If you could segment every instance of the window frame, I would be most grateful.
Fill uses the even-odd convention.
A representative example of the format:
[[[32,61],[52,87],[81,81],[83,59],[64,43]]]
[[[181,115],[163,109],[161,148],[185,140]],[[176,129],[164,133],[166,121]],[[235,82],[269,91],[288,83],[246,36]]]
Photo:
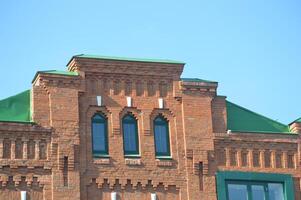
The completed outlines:
[[[170,143],[170,139],[169,132],[170,134],[169,127],[169,121],[162,116],[163,115],[158,115],[158,116],[154,118],[153,123],[153,132],[154,140],[155,152],[155,156],[158,158],[163,157],[161,158],[167,157],[171,157]],[[166,131],[167,151],[168,152],[164,153],[157,152],[156,143],[156,130],[155,132],[156,125],[165,125]],[[156,121],[159,117],[163,122],[156,122]]]
[[[127,114],[123,116],[122,121],[122,129],[123,145],[124,155],[125,157],[130,156],[128,157],[135,156],[139,156],[140,154],[139,150],[140,150],[139,146],[139,142],[138,125],[138,121],[134,116],[133,114],[129,113],[127,113]],[[127,151],[125,148],[125,138],[124,136],[125,132],[124,125],[125,123],[129,124],[133,124],[135,129],[135,133],[136,150],[132,151]],[[132,120],[125,119],[128,117],[132,118],[130,119]]]
[[[294,200],[294,188],[292,176],[289,174],[263,173],[253,172],[227,171],[218,171],[216,175],[216,186],[218,196],[218,200],[228,200],[228,192],[227,181],[238,181],[253,182],[274,183],[283,183],[284,200]]]
[[[284,197],[285,195],[284,184],[283,182],[265,181],[256,181],[238,180],[226,180],[226,192],[227,200],[231,200],[229,198],[229,191],[228,186],[229,184],[244,185],[247,187],[247,191],[248,199],[252,200],[253,198],[252,190],[252,186],[263,186],[264,190],[265,200],[270,200],[268,187],[270,183],[271,184],[276,183],[276,184],[280,184],[282,185],[283,193]]]
[[[92,151],[93,157],[101,157],[108,156],[109,154],[108,134],[108,120],[106,116],[101,113],[95,113],[91,119],[91,129]],[[105,150],[103,151],[98,151],[94,150],[94,137],[93,124],[95,123],[103,123],[104,125],[104,130]],[[96,116],[99,116],[103,119],[95,119]]]

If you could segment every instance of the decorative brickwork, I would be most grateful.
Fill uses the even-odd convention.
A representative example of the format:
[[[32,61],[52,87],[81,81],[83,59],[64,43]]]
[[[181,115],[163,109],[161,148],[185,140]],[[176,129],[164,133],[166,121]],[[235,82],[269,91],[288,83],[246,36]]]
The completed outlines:
[[[296,134],[233,132],[227,129],[227,113],[225,97],[217,95],[217,83],[203,80],[180,80],[183,64],[178,63],[142,62],[74,57],[67,66],[70,71],[77,72],[76,76],[57,74],[38,73],[33,82],[31,93],[32,123],[0,122],[0,199],[20,200],[20,190],[27,191],[28,199],[45,200],[111,200],[111,192],[117,192],[117,200],[146,200],[151,198],[151,194],[156,194],[158,200],[194,200],[198,199],[217,200],[216,172],[221,170],[249,172],[283,173],[292,175],[294,180],[295,199],[300,199],[301,156],[300,136]],[[94,155],[92,151],[92,118],[97,112],[106,117],[108,138],[108,155]],[[131,113],[137,121],[139,148],[139,155],[124,156],[122,119],[127,113]],[[156,156],[153,121],[160,114],[168,123],[170,156]],[[300,123],[294,122],[291,126],[294,132],[301,133]],[[158,98],[163,98],[164,106],[159,108]],[[132,105],[128,105],[126,97],[131,97]],[[101,96],[101,106],[97,100],[97,96]]]

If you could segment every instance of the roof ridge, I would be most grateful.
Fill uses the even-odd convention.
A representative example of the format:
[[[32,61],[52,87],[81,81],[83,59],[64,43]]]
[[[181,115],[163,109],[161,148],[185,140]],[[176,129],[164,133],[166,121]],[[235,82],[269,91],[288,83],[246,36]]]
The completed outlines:
[[[289,128],[289,126],[285,124],[275,120],[263,115],[248,109],[239,105],[234,103],[227,100],[225,101],[236,106],[244,110],[254,114],[262,117],[268,120],[270,120],[280,125],[285,126]]]

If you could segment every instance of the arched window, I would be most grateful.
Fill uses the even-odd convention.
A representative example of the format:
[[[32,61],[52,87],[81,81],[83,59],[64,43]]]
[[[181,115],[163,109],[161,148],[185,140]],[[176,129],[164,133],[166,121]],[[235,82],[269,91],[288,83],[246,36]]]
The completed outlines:
[[[107,120],[103,115],[99,114],[95,114],[92,119],[92,145],[93,155],[97,156],[98,155],[107,155],[108,153],[108,145],[107,126]]]
[[[137,121],[132,115],[128,114],[129,115],[124,116],[122,120],[123,137],[124,153],[126,155],[138,155],[139,153],[139,143],[137,125]]]
[[[162,116],[159,116],[155,118],[154,123],[154,132],[155,146],[155,150],[156,156],[170,156],[170,149],[169,136],[169,132],[168,121],[163,118]]]

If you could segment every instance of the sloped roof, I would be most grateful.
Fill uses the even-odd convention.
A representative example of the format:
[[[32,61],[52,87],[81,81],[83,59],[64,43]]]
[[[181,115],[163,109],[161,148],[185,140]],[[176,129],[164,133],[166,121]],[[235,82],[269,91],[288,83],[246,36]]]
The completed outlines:
[[[38,71],[38,73],[52,74],[61,75],[73,76],[77,76],[78,74],[78,72],[68,71],[52,70],[47,70],[45,71]]]
[[[68,66],[72,59],[75,58],[89,58],[93,59],[110,60],[124,61],[137,62],[144,62],[159,63],[176,64],[185,64],[184,62],[180,61],[173,60],[167,59],[158,59],[140,58],[135,58],[123,57],[109,56],[97,55],[83,54],[79,54],[81,55],[76,55],[71,58],[67,65]]]
[[[236,132],[257,132],[262,133],[260,132],[269,133],[290,133],[290,131],[289,126],[276,121],[254,112],[235,104],[228,101],[226,101],[227,115],[227,129]]]
[[[297,122],[295,123],[301,123],[301,117],[297,119],[292,122],[293,123]]]
[[[20,93],[2,100],[0,100],[0,121],[13,122],[31,123],[31,109],[30,103],[31,105],[30,94],[30,90],[26,90],[26,91]]]
[[[43,71],[37,71],[32,81],[33,83],[34,81],[38,75],[39,74],[53,74],[57,75],[72,76],[77,76],[79,75],[78,72],[68,71],[52,70],[47,70]]]
[[[203,79],[195,78],[181,78],[181,81],[190,82],[199,82],[214,83],[218,83],[216,81],[212,81]]]

